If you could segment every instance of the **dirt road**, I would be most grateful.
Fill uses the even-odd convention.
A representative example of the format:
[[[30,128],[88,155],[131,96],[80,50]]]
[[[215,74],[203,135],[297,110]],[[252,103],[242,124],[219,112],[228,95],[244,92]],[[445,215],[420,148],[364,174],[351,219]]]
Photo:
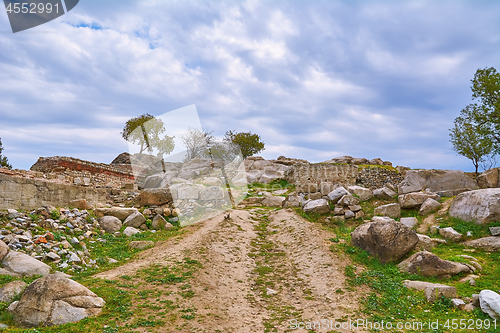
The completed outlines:
[[[308,222],[289,209],[273,210],[264,209],[232,210],[228,220],[222,215],[187,227],[187,233],[178,238],[163,243],[141,253],[139,259],[112,270],[101,273],[96,276],[108,279],[119,279],[122,275],[132,276],[137,272],[152,265],[175,266],[187,257],[201,264],[191,277],[187,288],[192,291],[189,297],[180,297],[182,290],[169,287],[157,300],[163,299],[170,304],[176,304],[180,310],[196,312],[196,317],[167,315],[166,324],[159,328],[137,329],[138,331],[179,332],[312,332],[305,329],[293,329],[306,324],[327,320],[319,330],[317,325],[314,332],[357,332],[356,330],[328,327],[333,324],[361,318],[357,312],[361,292],[351,289],[345,284],[344,267],[349,264],[348,259],[329,250],[332,243],[329,239],[334,236],[319,225]],[[143,285],[144,289],[155,290],[162,286]]]

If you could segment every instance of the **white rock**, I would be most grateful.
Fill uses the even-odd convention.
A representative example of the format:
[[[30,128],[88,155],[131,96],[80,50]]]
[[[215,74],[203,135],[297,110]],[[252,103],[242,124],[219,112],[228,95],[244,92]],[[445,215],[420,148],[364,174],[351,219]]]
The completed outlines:
[[[479,294],[479,301],[481,309],[484,313],[488,314],[491,318],[496,320],[500,320],[500,295],[490,290],[482,290]]]
[[[445,238],[445,239],[457,242],[461,240],[463,235],[454,230],[452,227],[448,227],[446,228],[440,228],[439,230],[439,234]]]
[[[410,228],[414,228],[418,223],[418,219],[414,217],[404,217],[400,219],[400,222],[404,224],[405,225]]]
[[[126,227],[123,233],[125,236],[130,237],[140,232],[141,231],[133,227]]]

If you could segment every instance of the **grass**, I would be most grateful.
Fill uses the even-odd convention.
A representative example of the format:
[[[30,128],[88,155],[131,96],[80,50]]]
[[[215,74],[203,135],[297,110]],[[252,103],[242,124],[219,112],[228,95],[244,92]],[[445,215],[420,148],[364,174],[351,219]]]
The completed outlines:
[[[476,249],[471,252],[465,252],[466,248],[462,245],[453,243],[440,244],[431,251],[443,259],[459,262],[469,262],[469,260],[459,256],[465,254],[475,257],[483,268],[482,272],[477,272],[476,285],[472,286],[467,282],[463,283],[459,281],[464,275],[457,275],[447,280],[440,280],[435,277],[424,277],[400,272],[396,263],[381,264],[378,260],[370,255],[365,251],[350,245],[351,238],[350,233],[359,225],[364,222],[360,220],[351,220],[334,224],[327,221],[330,214],[307,214],[297,209],[298,214],[312,222],[324,224],[335,236],[330,239],[331,243],[330,249],[334,252],[342,252],[349,256],[353,264],[346,267],[344,272],[348,281],[349,288],[364,285],[370,287],[370,292],[362,301],[364,314],[373,322],[389,321],[426,322],[438,320],[442,323],[448,322],[448,327],[442,326],[437,329],[422,328],[421,332],[470,332],[475,330],[451,328],[451,319],[466,319],[469,323],[478,320],[492,319],[478,308],[471,312],[461,311],[453,307],[449,299],[440,299],[434,303],[427,302],[422,292],[408,289],[402,285],[405,279],[447,284],[456,288],[460,298],[469,297],[485,289],[489,289],[500,293],[500,283],[497,279],[500,275],[500,253],[489,253]],[[492,223],[488,225],[478,225],[460,220],[446,215],[437,221],[441,227],[452,227],[459,232],[465,234],[470,230],[474,238],[490,236],[489,226],[500,226],[500,222]],[[366,219],[371,219],[375,207],[384,204],[395,202],[395,199],[384,201],[373,198],[361,203]],[[421,222],[424,218],[418,215],[418,210],[402,210],[402,217],[417,217]],[[487,329],[477,329],[476,332],[495,332],[499,330],[491,327]],[[441,237],[434,235],[430,237]]]

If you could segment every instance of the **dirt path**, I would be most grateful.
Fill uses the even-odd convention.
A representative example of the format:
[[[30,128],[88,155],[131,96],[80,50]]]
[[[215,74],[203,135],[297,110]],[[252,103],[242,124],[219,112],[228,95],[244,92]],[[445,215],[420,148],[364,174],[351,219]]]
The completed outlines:
[[[327,320],[319,330],[317,325],[315,332],[339,331],[344,332],[359,332],[355,330],[329,327],[332,323],[358,319],[358,301],[362,293],[354,291],[346,286],[343,272],[348,260],[329,250],[331,234],[315,224],[308,222],[289,209],[276,210],[255,209],[251,210],[235,210],[230,212],[230,219],[224,219],[223,215],[189,226],[186,234],[176,239],[163,243],[141,253],[139,259],[117,268],[97,275],[102,278],[116,279],[124,275],[130,276],[139,270],[155,264],[174,265],[187,257],[199,261],[202,267],[198,269],[189,282],[193,297],[180,299],[181,290],[169,291],[167,299],[178,302],[183,309],[196,309],[197,320],[184,320],[175,316],[163,327],[139,331],[175,332],[311,332],[305,329],[295,329],[298,325]]]

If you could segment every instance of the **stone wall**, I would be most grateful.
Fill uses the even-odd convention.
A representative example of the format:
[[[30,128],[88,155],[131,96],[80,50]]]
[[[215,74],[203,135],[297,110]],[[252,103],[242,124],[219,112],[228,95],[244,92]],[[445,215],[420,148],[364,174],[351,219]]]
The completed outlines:
[[[36,163],[29,169],[34,172],[39,172],[43,174],[43,178],[48,179],[58,179],[72,184],[85,186],[98,187],[106,187],[119,188],[128,183],[134,183],[135,179],[130,165],[111,165],[91,162],[69,157],[62,157],[57,156],[53,157],[40,157]]]
[[[397,186],[404,178],[402,174],[396,169],[392,168],[387,168],[375,166],[360,166],[359,169],[356,181],[356,185],[358,185],[366,188],[375,189],[383,187],[387,183]]]
[[[340,183],[347,186],[350,185],[355,185],[358,171],[358,167],[354,165],[321,163],[315,164],[297,164],[289,167],[285,173],[285,178],[288,182],[296,185],[313,183],[314,184],[318,184],[323,182]]]
[[[62,206],[68,206],[71,200],[86,199],[89,204],[101,203],[106,202],[108,195],[108,190],[88,187],[76,186],[54,182],[8,175],[4,173],[0,173],[0,209],[22,209],[31,210],[45,205]]]
[[[316,192],[327,192],[331,188],[330,185],[340,184],[346,186],[357,185],[372,189],[383,187],[386,183],[390,183],[396,186],[404,179],[397,169],[386,166],[360,166],[348,164],[317,163],[319,164],[297,164],[289,167],[285,173],[285,179],[290,183],[295,184],[298,188],[299,192],[309,193]]]

